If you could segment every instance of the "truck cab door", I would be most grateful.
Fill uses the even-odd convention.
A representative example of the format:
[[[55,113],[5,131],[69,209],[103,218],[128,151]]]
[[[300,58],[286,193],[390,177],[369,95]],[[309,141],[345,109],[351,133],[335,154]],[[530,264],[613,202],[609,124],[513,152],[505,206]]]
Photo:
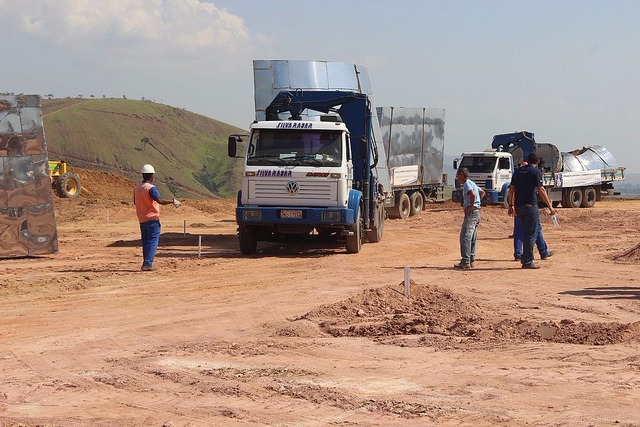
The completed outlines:
[[[512,176],[513,170],[512,157],[502,157],[498,159],[497,172],[497,184],[496,188],[502,188],[505,183],[508,184],[510,183]]]

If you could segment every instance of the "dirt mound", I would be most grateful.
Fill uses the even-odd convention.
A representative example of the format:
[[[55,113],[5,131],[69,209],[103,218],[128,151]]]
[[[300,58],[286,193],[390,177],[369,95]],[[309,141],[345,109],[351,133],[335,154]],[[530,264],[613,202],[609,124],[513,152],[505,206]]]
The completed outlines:
[[[93,199],[112,200],[116,199],[129,201],[132,200],[133,190],[137,183],[123,175],[73,167],[73,172],[77,174],[81,181],[82,189],[81,197]]]
[[[482,308],[472,300],[437,286],[419,284],[411,281],[411,297],[404,296],[404,284],[367,290],[342,302],[323,306],[306,314],[303,318],[317,323],[322,330],[336,337],[394,337],[412,335],[420,337],[413,345],[439,346],[459,346],[467,343],[517,341],[546,341],[590,345],[602,345],[638,341],[640,337],[640,324],[605,323],[597,322],[591,323],[568,320],[539,322],[509,318],[501,318],[495,313]],[[385,342],[400,345],[412,345],[411,340],[400,339]]]

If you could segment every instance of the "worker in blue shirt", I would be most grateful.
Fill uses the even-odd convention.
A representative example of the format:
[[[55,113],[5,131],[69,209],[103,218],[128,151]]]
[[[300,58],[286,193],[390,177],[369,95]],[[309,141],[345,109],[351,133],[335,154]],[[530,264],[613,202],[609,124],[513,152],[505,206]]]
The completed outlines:
[[[460,245],[461,261],[453,266],[455,269],[466,270],[473,268],[476,254],[477,230],[480,220],[480,215],[481,199],[485,194],[484,190],[478,187],[473,181],[468,179],[469,171],[466,167],[462,167],[457,170],[456,176],[457,180],[462,186],[464,218],[460,233]]]
[[[528,164],[520,167],[514,172],[509,189],[508,195],[509,207],[508,212],[511,216],[516,215],[523,227],[524,232],[523,251],[521,262],[524,269],[536,269],[540,267],[533,263],[534,258],[533,251],[538,234],[540,225],[540,214],[538,204],[538,195],[546,205],[551,215],[555,215],[557,211],[553,207],[544,187],[542,180],[542,175],[538,167],[541,158],[535,153],[529,153],[527,160]]]

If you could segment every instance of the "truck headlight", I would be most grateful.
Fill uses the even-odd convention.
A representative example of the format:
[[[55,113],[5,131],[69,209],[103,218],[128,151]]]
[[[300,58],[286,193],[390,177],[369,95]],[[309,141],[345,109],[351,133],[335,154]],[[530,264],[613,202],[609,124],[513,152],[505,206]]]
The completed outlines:
[[[259,210],[244,210],[243,215],[244,219],[250,221],[260,221],[261,219],[261,211]]]
[[[341,212],[339,211],[323,211],[322,214],[322,220],[325,222],[339,222],[341,219]]]

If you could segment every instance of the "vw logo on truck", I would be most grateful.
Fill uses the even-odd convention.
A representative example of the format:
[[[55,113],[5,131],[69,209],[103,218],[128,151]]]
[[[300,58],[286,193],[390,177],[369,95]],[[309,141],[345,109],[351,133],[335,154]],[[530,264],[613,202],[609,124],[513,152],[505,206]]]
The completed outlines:
[[[295,181],[288,181],[285,187],[288,194],[293,195],[297,194],[299,190],[299,183]]]

